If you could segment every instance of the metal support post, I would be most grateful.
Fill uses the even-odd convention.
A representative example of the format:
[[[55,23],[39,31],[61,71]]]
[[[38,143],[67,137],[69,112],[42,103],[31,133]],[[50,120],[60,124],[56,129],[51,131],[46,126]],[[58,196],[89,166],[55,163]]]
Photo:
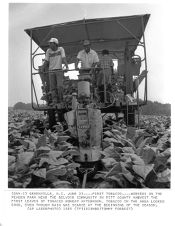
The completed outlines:
[[[140,127],[140,112],[139,99],[139,85],[138,83],[137,88],[137,104],[138,118],[138,130]],[[137,82],[139,83],[139,80]]]
[[[40,45],[42,44],[51,33],[54,29],[55,27],[56,26],[52,26],[52,30],[51,28],[50,32],[48,32],[48,33],[45,37],[41,42]],[[31,54],[34,55],[40,47],[39,45],[34,52]]]
[[[104,65],[102,68],[103,72],[103,76],[104,86],[104,103],[106,103],[106,76],[104,68]]]
[[[30,36],[30,63],[31,77],[31,96],[32,108],[34,108],[33,101],[33,84],[32,69],[32,31],[31,29]]]
[[[35,98],[37,103],[38,108],[39,106],[39,105],[36,92],[35,87],[33,82],[33,78],[32,80],[32,86],[35,94]],[[33,105],[33,100],[32,103],[33,108],[35,108]]]
[[[87,179],[88,170],[86,168],[83,179],[82,188],[85,188]]]
[[[147,62],[146,47],[145,42],[144,27],[144,21],[142,16],[141,19],[142,26],[143,38],[143,42],[144,46],[143,44],[145,59],[145,69],[147,72]],[[144,98],[146,101],[147,103],[147,75],[146,73],[145,80],[145,97]]]

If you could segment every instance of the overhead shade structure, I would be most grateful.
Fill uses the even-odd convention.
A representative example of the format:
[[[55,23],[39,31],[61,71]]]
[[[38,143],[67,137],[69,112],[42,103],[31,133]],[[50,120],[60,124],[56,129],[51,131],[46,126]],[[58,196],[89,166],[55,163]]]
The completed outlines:
[[[145,14],[143,15],[139,15],[119,17],[115,17],[92,19],[86,19],[70,22],[58,24],[47,26],[38,27],[25,30],[26,32],[39,47],[45,52],[48,47],[48,43],[49,39],[53,37],[58,39],[60,44],[65,50],[68,61],[70,63],[74,62],[76,54],[82,49],[83,40],[88,39],[91,41],[91,48],[100,53],[103,49],[108,49],[113,56],[113,58],[117,58],[117,54],[119,54],[124,51],[127,42],[130,49],[134,51],[137,47],[141,39],[149,18],[150,14]]]

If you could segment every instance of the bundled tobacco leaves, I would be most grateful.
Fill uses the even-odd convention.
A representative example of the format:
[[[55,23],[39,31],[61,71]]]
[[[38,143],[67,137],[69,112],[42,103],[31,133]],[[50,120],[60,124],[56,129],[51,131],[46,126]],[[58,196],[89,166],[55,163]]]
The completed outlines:
[[[143,116],[141,120],[141,125],[140,129],[125,126],[124,122],[117,122],[109,116],[104,117],[102,149],[101,154],[101,161],[95,167],[94,173],[87,178],[86,188],[170,188],[171,144],[170,118],[165,116]],[[9,177],[9,188],[81,188],[82,184],[81,165],[74,161],[74,157],[79,155],[78,148],[78,140],[70,136],[69,132],[63,130],[63,126],[59,123],[54,127],[54,132],[48,130],[45,116],[40,113],[26,112],[15,112],[13,111],[9,113],[8,173]]]

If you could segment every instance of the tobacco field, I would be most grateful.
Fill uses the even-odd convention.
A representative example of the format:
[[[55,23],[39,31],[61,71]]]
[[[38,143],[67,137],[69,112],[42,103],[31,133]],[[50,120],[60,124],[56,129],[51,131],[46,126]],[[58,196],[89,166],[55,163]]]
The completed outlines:
[[[171,160],[171,118],[167,116],[141,116],[140,127],[135,129],[126,126],[122,120],[116,122],[112,115],[106,115],[103,119],[103,136],[101,156],[101,160],[94,174],[87,178],[86,187],[95,189],[104,188],[170,188]],[[74,161],[74,157],[78,155],[78,140],[70,136],[69,132],[64,125],[59,123],[54,127],[52,131],[48,129],[47,118],[42,113],[30,111],[9,110],[8,133],[8,188],[81,188],[82,184],[81,165]]]

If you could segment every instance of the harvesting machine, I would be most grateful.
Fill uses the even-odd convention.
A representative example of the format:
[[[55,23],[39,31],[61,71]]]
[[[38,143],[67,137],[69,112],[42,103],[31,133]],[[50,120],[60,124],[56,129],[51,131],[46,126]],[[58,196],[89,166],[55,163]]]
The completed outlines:
[[[145,34],[145,29],[150,16],[148,13],[144,15],[139,15],[91,19],[87,19],[27,29],[25,31],[30,37],[30,54],[31,76],[31,101],[34,110],[47,112],[50,126],[56,125],[57,121],[66,120],[69,129],[72,135],[78,137],[80,154],[76,161],[86,164],[97,162],[100,158],[101,143],[102,135],[102,116],[107,113],[114,113],[117,121],[121,116],[128,126],[135,126],[136,115],[139,123],[139,108],[147,103],[147,64]],[[97,52],[99,56],[104,49],[108,49],[110,55],[117,66],[115,72],[112,76],[112,88],[109,92],[104,84],[104,90],[99,92],[94,82],[92,82],[92,74],[87,73],[83,75],[78,72],[78,79],[70,79],[68,75],[64,77],[64,103],[59,103],[53,107],[49,106],[49,88],[47,87],[48,71],[41,72],[40,67],[36,66],[38,58],[44,57],[46,51],[48,47],[48,40],[53,37],[58,38],[60,44],[65,50],[68,64],[75,63],[77,54],[82,48],[83,40],[89,39],[91,43],[91,48]],[[35,81],[36,76],[42,78],[42,91],[48,98],[40,104]],[[93,75],[98,75],[98,67],[93,70]],[[71,74],[76,69],[71,69],[67,74]],[[103,103],[99,98],[103,92]]]

